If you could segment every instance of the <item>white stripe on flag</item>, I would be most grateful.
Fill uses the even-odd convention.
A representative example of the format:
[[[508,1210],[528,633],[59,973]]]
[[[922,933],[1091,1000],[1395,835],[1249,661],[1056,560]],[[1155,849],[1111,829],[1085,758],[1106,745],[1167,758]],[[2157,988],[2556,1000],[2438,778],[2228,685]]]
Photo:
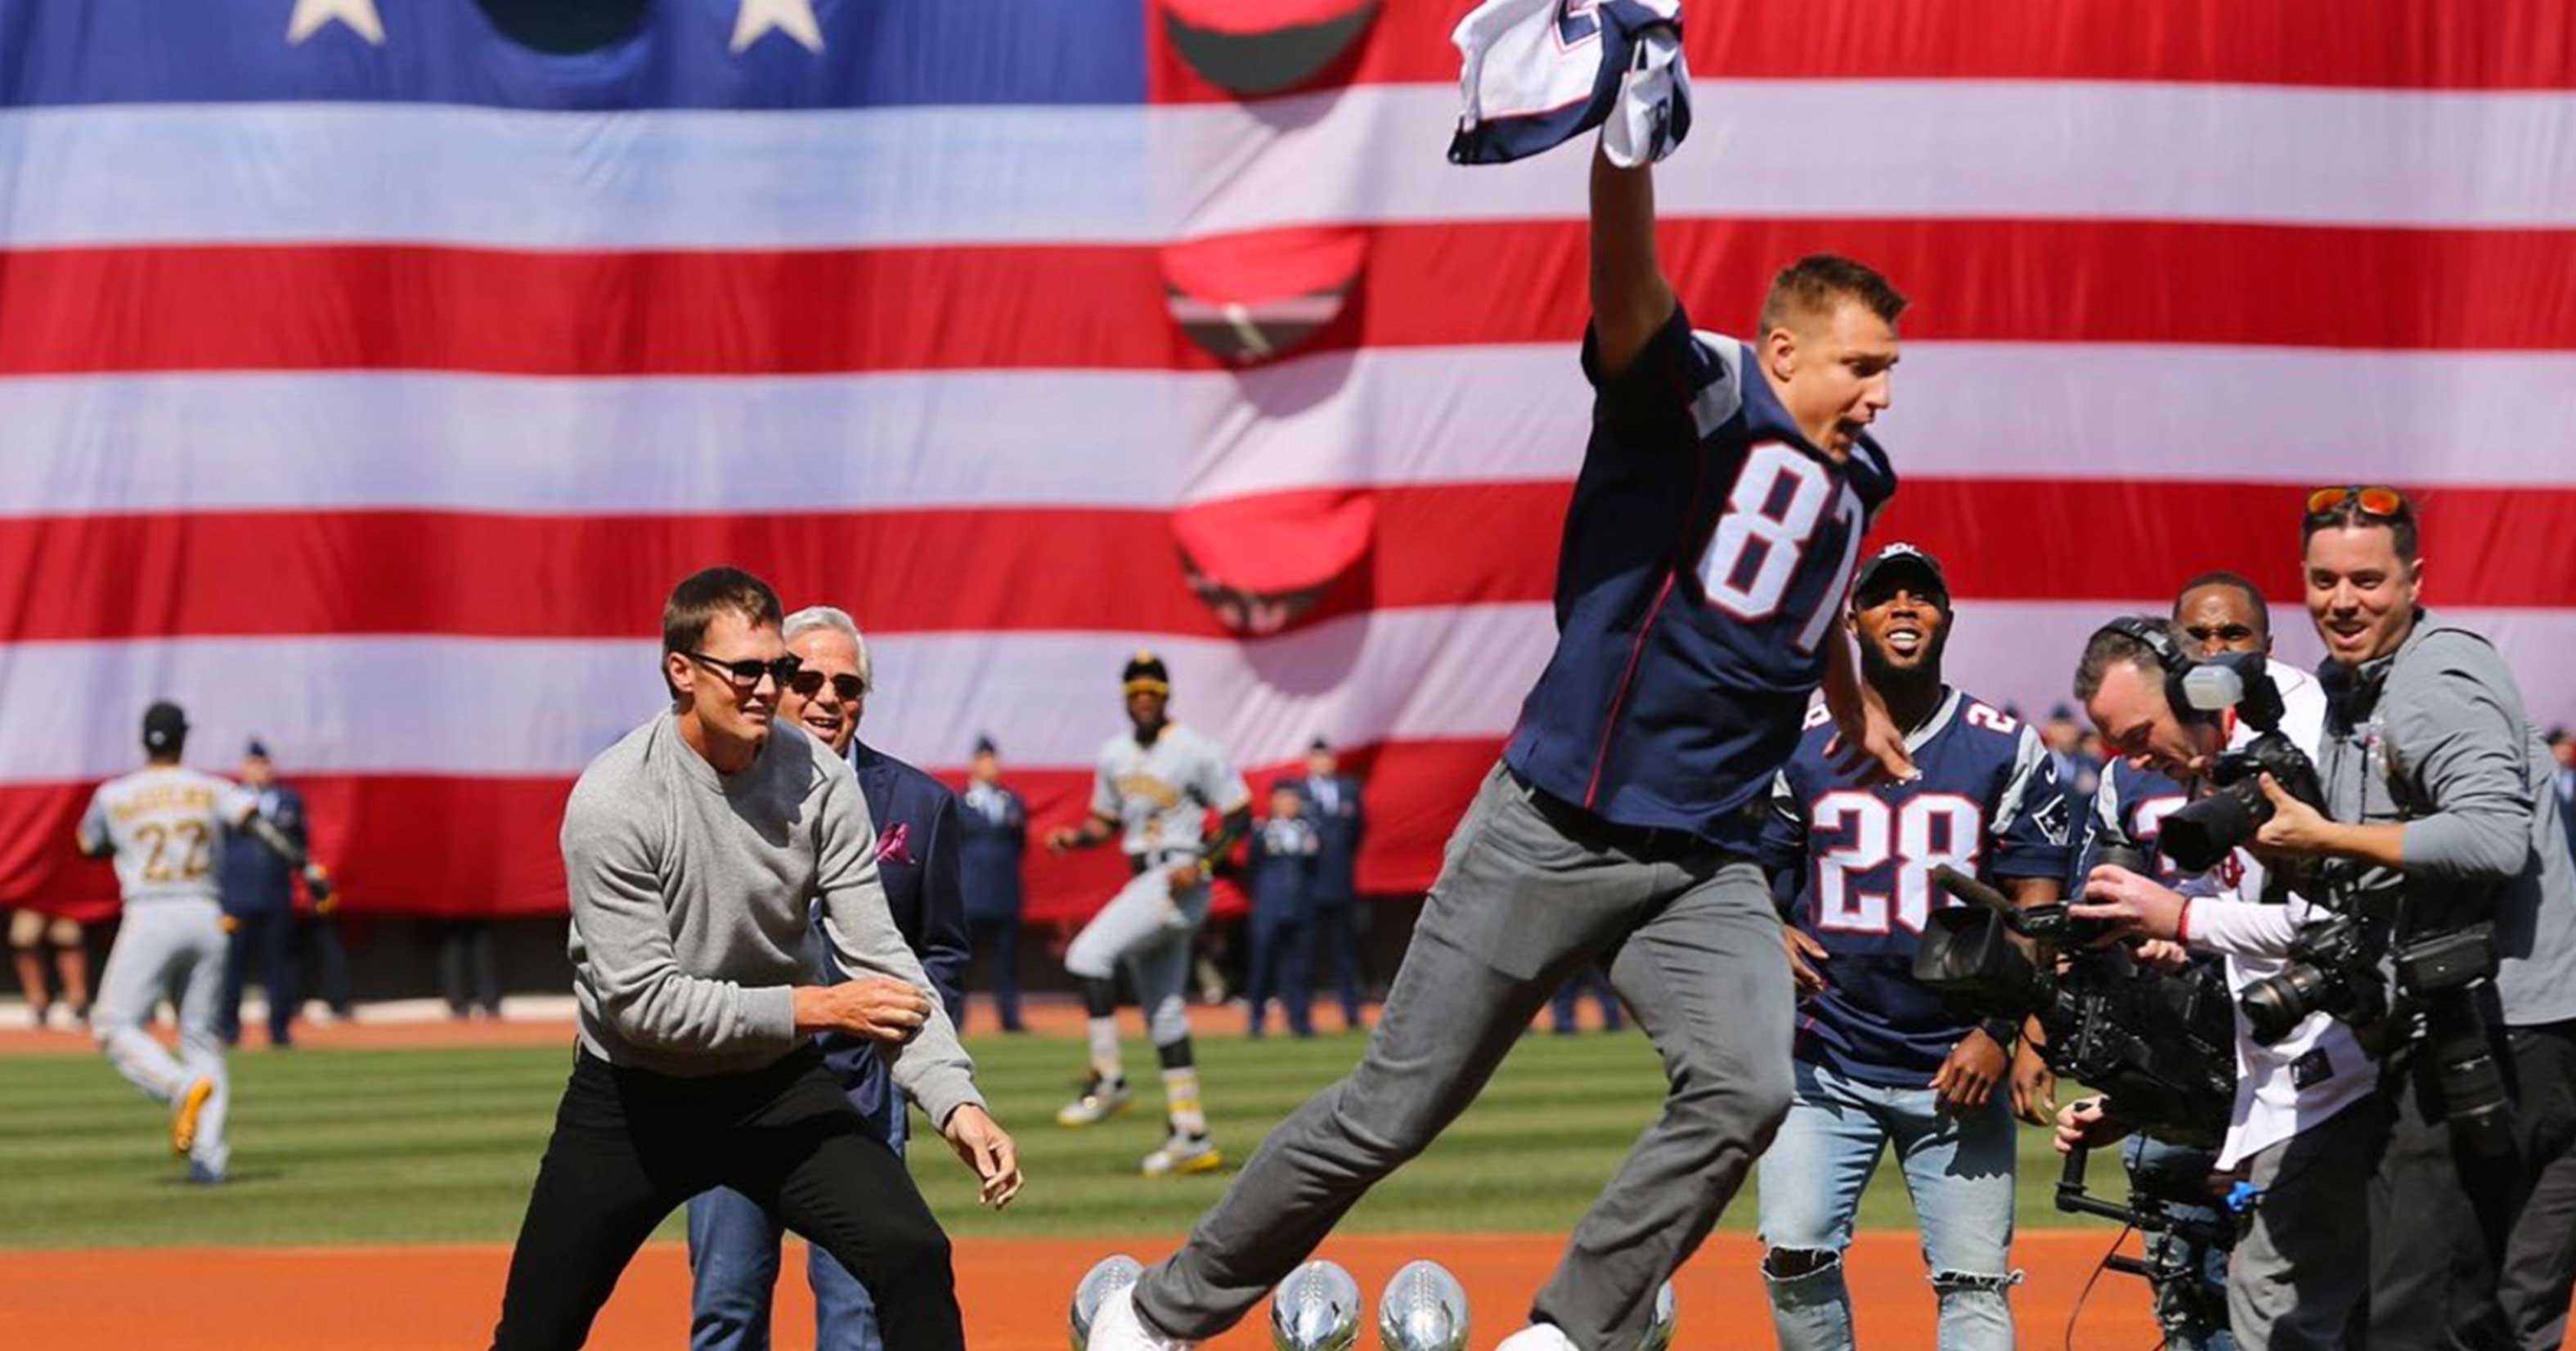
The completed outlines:
[[[1132,243],[1289,224],[1580,217],[1586,157],[1567,151],[1504,167],[1453,170],[1438,159],[1459,105],[1450,85],[1388,85],[1234,105],[865,110],[804,113],[538,112],[395,104],[107,105],[0,112],[0,159],[42,190],[0,201],[0,241],[21,246],[207,241],[390,241],[546,249],[871,246],[1006,242]],[[1695,83],[1696,134],[1658,181],[1667,216],[2039,217],[2463,227],[2576,225],[2576,139],[2562,134],[2576,95],[2067,81],[1703,81]]]
[[[251,734],[265,737],[291,772],[504,776],[568,776],[661,705],[653,641],[542,641],[344,637],[153,640],[0,646],[0,783],[98,780],[134,767],[139,757],[135,718],[153,698],[175,698],[189,710],[196,762],[218,770]],[[1174,669],[1174,715],[1216,735],[1244,765],[1292,761],[1318,733],[1338,744],[1505,736],[1555,638],[1549,606],[1532,604],[1385,611],[1251,643],[1100,633],[893,635],[871,642],[882,685],[863,730],[872,744],[922,765],[957,765],[979,733],[992,733],[1022,768],[1084,767],[1121,724],[1114,673],[1140,643],[1152,643]],[[2170,597],[2128,602],[1961,602],[1946,665],[1954,686],[2038,716],[2065,699],[2082,640],[2109,615],[2164,608]],[[2553,670],[2576,643],[2576,611],[2457,609],[2444,616],[2491,636],[2521,673]],[[2274,614],[2282,659],[2309,669],[2319,653],[2303,611],[2283,605]],[[2576,722],[2576,687],[2563,682],[2526,687],[2536,722]]]
[[[1566,344],[1372,350],[1296,359],[1244,372],[987,371],[755,377],[547,378],[396,372],[48,376],[0,380],[0,516],[194,510],[412,508],[551,515],[1029,506],[1158,509],[1282,489],[1571,480],[1589,429],[1589,395]],[[2549,429],[2576,425],[2576,354],[2335,351],[2105,344],[1909,344],[1882,434],[1906,477],[2329,482],[2376,478],[2417,486],[2570,484],[2576,468]]]

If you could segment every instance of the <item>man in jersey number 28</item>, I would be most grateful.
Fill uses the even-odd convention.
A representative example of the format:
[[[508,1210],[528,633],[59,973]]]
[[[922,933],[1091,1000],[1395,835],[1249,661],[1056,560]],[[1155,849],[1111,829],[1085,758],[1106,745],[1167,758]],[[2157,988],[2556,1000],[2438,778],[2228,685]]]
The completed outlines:
[[[1938,1307],[1942,1351],[2010,1351],[2015,1339],[2007,1299],[2014,1196],[2014,1129],[2006,1084],[2020,1030],[2008,1020],[1964,1021],[1910,975],[1913,955],[1932,908],[1954,903],[1932,884],[1932,869],[1944,864],[1983,877],[2025,905],[2057,899],[2067,871],[2071,813],[2036,731],[1942,680],[1942,658],[1953,616],[1938,560],[1902,543],[1875,555],[1858,574],[1847,617],[1859,644],[1862,675],[1905,732],[1919,778],[1873,785],[1827,758],[1834,729],[1820,709],[1775,784],[1762,855],[1788,905],[1784,935],[1803,1002],[1796,1026],[1793,1105],[1759,1168],[1763,1265],[1782,1351],[1834,1351],[1854,1345],[1851,1304],[1841,1265],[1861,1193],[1884,1148],[1892,1146],[1914,1204]]]

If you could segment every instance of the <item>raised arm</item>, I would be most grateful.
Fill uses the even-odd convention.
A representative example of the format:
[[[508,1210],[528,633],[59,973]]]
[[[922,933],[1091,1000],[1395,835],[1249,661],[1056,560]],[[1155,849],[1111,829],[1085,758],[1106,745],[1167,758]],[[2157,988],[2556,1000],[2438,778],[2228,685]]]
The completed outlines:
[[[1676,309],[1675,295],[1661,270],[1656,247],[1654,195],[1650,164],[1621,170],[1596,146],[1590,173],[1590,296],[1601,374],[1606,378],[1624,371]]]

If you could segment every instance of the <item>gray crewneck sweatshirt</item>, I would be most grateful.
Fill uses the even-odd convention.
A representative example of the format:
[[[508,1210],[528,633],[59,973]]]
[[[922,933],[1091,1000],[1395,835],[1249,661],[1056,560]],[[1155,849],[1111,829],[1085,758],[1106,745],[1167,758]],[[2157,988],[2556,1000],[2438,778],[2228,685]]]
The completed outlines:
[[[891,919],[876,867],[876,836],[851,766],[784,720],[777,721],[755,762],[741,774],[721,775],[681,738],[675,715],[666,711],[623,738],[589,765],[571,792],[561,833],[571,904],[571,938],[581,1046],[610,1063],[684,1077],[760,1069],[796,1048],[790,986],[818,982],[805,948],[810,899],[819,901],[825,936],[845,972],[893,977],[928,991],[931,983]],[[887,1057],[893,1080],[939,1124],[961,1103],[982,1103],[953,1027],[934,995],[927,1023]]]

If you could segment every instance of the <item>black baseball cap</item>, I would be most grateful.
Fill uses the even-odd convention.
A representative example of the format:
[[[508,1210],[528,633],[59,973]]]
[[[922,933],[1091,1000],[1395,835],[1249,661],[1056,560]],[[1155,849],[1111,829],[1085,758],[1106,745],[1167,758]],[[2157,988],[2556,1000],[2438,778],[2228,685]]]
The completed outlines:
[[[1168,670],[1161,658],[1150,651],[1139,651],[1126,664],[1122,672],[1121,681],[1124,691],[1131,694],[1141,691],[1162,694],[1169,694],[1170,680]]]
[[[175,752],[183,746],[189,727],[182,708],[173,701],[156,701],[146,711],[143,718],[143,743],[148,752],[159,753]]]
[[[1854,601],[1871,591],[1875,583],[1895,573],[1912,578],[1918,593],[1934,599],[1945,610],[1949,608],[1950,594],[1945,575],[1937,558],[1919,547],[1901,541],[1887,545],[1863,564],[1856,575],[1852,592]]]
[[[989,734],[978,736],[973,746],[973,754],[978,755],[998,755],[998,749],[996,743]]]

